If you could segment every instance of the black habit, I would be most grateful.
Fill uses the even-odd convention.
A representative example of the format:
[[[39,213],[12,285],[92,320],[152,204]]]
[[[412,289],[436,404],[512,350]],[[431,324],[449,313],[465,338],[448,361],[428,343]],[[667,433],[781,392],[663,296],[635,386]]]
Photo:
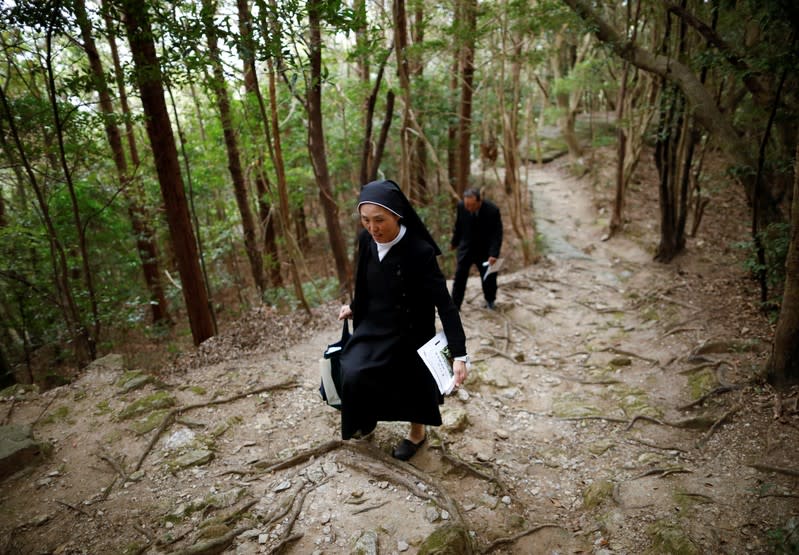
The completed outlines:
[[[354,298],[352,304],[354,333],[341,354],[342,382],[342,439],[349,439],[358,431],[370,431],[378,421],[404,421],[429,425],[441,425],[440,405],[444,401],[434,380],[416,350],[436,334],[435,313],[437,308],[453,357],[466,355],[465,336],[458,312],[450,296],[436,258],[437,248],[427,234],[409,225],[405,236],[389,250],[381,262],[378,257],[377,245],[365,229],[360,233]]]

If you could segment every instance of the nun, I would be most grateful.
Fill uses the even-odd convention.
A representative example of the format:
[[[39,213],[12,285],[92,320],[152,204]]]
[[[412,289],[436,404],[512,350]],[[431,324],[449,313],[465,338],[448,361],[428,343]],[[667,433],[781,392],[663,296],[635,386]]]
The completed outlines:
[[[453,367],[456,386],[461,386],[467,375],[467,357],[464,332],[458,311],[452,300],[436,258],[441,252],[426,227],[395,182],[386,180],[372,182],[362,187],[358,202],[358,212],[363,228],[358,237],[358,255],[353,303],[340,307],[339,320],[352,318],[354,331],[341,356],[342,382],[341,434],[343,439],[362,438],[369,435],[380,421],[401,421],[411,423],[407,435],[393,450],[393,457],[402,460],[409,460],[426,440],[426,426],[439,426],[442,422],[439,407],[443,400],[435,381],[416,350],[436,334],[435,315],[437,310],[454,360]]]

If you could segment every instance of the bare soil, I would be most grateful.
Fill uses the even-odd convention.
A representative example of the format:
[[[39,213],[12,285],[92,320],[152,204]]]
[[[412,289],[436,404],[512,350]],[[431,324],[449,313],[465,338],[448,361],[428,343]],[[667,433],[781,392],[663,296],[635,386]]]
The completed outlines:
[[[424,538],[444,524],[463,525],[481,553],[771,553],[797,546],[799,423],[796,391],[777,396],[758,377],[768,352],[773,327],[758,310],[756,288],[741,265],[742,252],[731,245],[747,239],[745,207],[735,186],[716,186],[706,218],[682,255],[668,266],[651,262],[657,237],[657,197],[651,170],[644,164],[630,193],[625,233],[604,242],[611,197],[611,152],[595,151],[591,174],[573,178],[565,160],[521,171],[532,191],[543,255],[536,264],[523,268],[510,228],[505,249],[509,269],[499,277],[498,311],[484,310],[477,276],[469,284],[462,314],[473,364],[466,386],[443,405],[444,427],[429,430],[427,444],[408,465],[387,456],[406,431],[402,423],[381,423],[370,441],[339,442],[338,413],[318,397],[318,357],[340,332],[335,302],[315,309],[311,319],[301,314],[281,316],[263,307],[252,311],[195,351],[166,362],[149,383],[125,393],[121,386],[137,367],[99,363],[71,384],[42,393],[20,394],[0,404],[5,423],[33,425],[36,438],[54,445],[50,458],[0,483],[0,553],[351,553],[356,540],[370,530],[382,553],[416,553]],[[146,432],[147,413],[122,420],[124,409],[157,393],[172,400]],[[183,468],[179,457],[193,453],[199,464]],[[502,207],[501,190],[490,191]]]

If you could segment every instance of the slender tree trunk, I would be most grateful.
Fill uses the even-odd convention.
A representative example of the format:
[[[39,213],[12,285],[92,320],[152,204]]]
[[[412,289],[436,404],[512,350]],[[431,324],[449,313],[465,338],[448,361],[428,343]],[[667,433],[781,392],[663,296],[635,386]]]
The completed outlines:
[[[147,132],[150,140],[165,206],[171,237],[181,279],[181,284],[194,342],[197,346],[214,334],[213,321],[198,259],[196,239],[192,227],[179,164],[176,145],[164,97],[160,67],[146,10],[142,3],[132,0],[120,0],[135,68],[136,79],[139,87],[142,105],[147,116]]]
[[[136,183],[131,180],[119,130],[114,120],[113,104],[100,57],[97,51],[84,0],[76,0],[74,4],[75,15],[81,30],[84,49],[89,59],[94,85],[99,97],[101,110],[105,119],[105,131],[122,189],[137,246],[137,250],[142,266],[143,275],[150,294],[150,306],[153,323],[169,322],[168,306],[160,278],[160,272],[156,246],[146,215]],[[132,152],[135,152],[135,140],[130,136],[133,145]],[[115,45],[113,38],[110,34],[109,39]],[[115,46],[113,50],[118,63]]]
[[[463,4],[463,40],[461,54],[460,72],[461,78],[461,92],[458,116],[458,137],[456,190],[460,196],[468,186],[470,181],[472,108],[474,69],[474,57],[477,10],[477,0],[461,0]]]
[[[276,85],[275,72],[271,58],[268,58],[267,65],[269,78],[270,118],[274,143],[273,160],[276,170],[280,203],[280,211],[279,215],[281,232],[288,242],[293,238],[289,229],[289,218],[290,212],[288,196],[288,188],[286,180],[279,126],[277,107]],[[310,314],[310,309],[303,291],[296,260],[299,254],[295,248],[297,244],[293,244],[288,246],[291,252],[289,259],[289,265],[295,294],[307,313]]]
[[[276,287],[283,287],[283,281],[280,269],[280,258],[276,241],[275,220],[272,216],[272,210],[268,194],[269,190],[267,178],[264,174],[264,156],[259,154],[255,182],[258,195],[258,204],[263,236],[264,252],[267,258],[266,265],[271,284]],[[240,34],[242,41],[241,56],[243,63],[245,93],[250,98],[255,100],[259,106],[263,103],[259,87],[255,61],[255,52],[256,46],[253,39],[252,17],[249,7],[248,0],[237,0]],[[267,122],[262,118],[258,125],[268,126]],[[266,133],[267,140],[270,135]]]
[[[406,195],[410,196],[411,182],[410,156],[412,139],[409,131],[411,127],[410,116],[411,104],[410,77],[408,55],[408,30],[405,0],[393,0],[394,36],[398,77],[403,105],[402,121],[400,130],[401,152],[399,163],[399,186]]]
[[[235,197],[242,223],[245,248],[248,257],[253,280],[262,298],[266,288],[261,252],[258,247],[256,228],[250,205],[249,196],[241,164],[241,158],[223,69],[218,44],[214,19],[216,12],[216,2],[212,0],[203,0],[204,26],[213,74],[210,85],[214,92],[222,125],[228,162],[228,169],[230,173]]]
[[[69,194],[77,237],[83,276],[92,314],[92,329],[87,331],[87,336],[90,359],[95,360],[97,353],[97,343],[101,327],[98,302],[94,284],[94,277],[89,261],[89,256],[85,230],[81,217],[80,211],[71,171],[67,161],[64,143],[64,128],[60,113],[52,61],[52,38],[53,26],[49,25],[46,34],[46,63],[48,86],[48,93],[53,113],[55,130],[58,143],[59,158]]]
[[[34,192],[39,208],[39,212],[47,232],[55,288],[59,306],[69,333],[70,338],[75,346],[75,357],[79,365],[83,365],[91,361],[90,350],[90,338],[89,333],[81,318],[80,312],[71,290],[69,280],[69,267],[65,251],[58,237],[45,195],[27,158],[25,151],[18,133],[14,117],[10,109],[4,87],[0,84],[0,103],[2,107],[2,112],[9,124],[9,130],[21,163],[25,170],[29,182]]]
[[[720,149],[738,166],[753,168],[757,166],[743,139],[738,134],[732,124],[731,111],[722,113],[714,97],[703,85],[700,80],[690,67],[668,56],[656,54],[639,47],[620,36],[616,30],[600,17],[587,0],[562,0],[579,15],[593,26],[594,33],[599,40],[609,45],[616,54],[642,69],[663,77],[678,86],[690,102],[693,114],[699,124],[713,135]],[[759,193],[758,206],[764,225],[781,219],[778,203],[769,189],[764,187]],[[741,180],[749,204],[754,205],[755,180],[753,175],[743,174]]]
[[[426,203],[429,195],[427,179],[427,159],[426,146],[421,137],[414,136],[411,145],[410,176],[410,189],[413,199],[423,204]],[[421,48],[424,38],[424,5],[422,1],[416,1],[414,7],[414,22],[410,29],[414,46]],[[424,67],[421,54],[417,53],[409,59],[409,74],[417,81],[422,80]],[[417,124],[424,129],[424,113],[422,109],[422,113],[417,113]]]
[[[779,387],[799,383],[799,144],[797,144],[794,166],[794,176],[791,215],[791,227],[789,247],[785,265],[785,281],[781,308],[776,327],[772,349],[766,368],[768,382]]]
[[[322,0],[309,0],[308,7],[310,34],[309,48],[310,68],[310,82],[306,100],[306,107],[308,115],[308,147],[319,191],[320,200],[325,217],[331,250],[334,258],[341,291],[348,292],[352,289],[352,272],[350,262],[348,258],[338,217],[338,208],[333,194],[326,156],[322,112],[322,52],[321,19],[324,6]]]

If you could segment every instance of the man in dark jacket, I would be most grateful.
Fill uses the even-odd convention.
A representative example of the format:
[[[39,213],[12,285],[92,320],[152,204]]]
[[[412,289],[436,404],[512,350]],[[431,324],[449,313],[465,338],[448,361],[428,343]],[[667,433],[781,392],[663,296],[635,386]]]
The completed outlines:
[[[463,200],[458,203],[456,221],[451,244],[452,249],[457,249],[457,265],[452,292],[452,298],[456,306],[460,309],[464,296],[467,281],[472,265],[476,265],[480,273],[483,292],[487,308],[494,309],[497,287],[497,275],[494,271],[486,279],[482,278],[490,266],[494,265],[499,257],[503,236],[503,230],[500,212],[497,206],[491,202],[482,198],[479,189],[469,189],[464,192]]]

